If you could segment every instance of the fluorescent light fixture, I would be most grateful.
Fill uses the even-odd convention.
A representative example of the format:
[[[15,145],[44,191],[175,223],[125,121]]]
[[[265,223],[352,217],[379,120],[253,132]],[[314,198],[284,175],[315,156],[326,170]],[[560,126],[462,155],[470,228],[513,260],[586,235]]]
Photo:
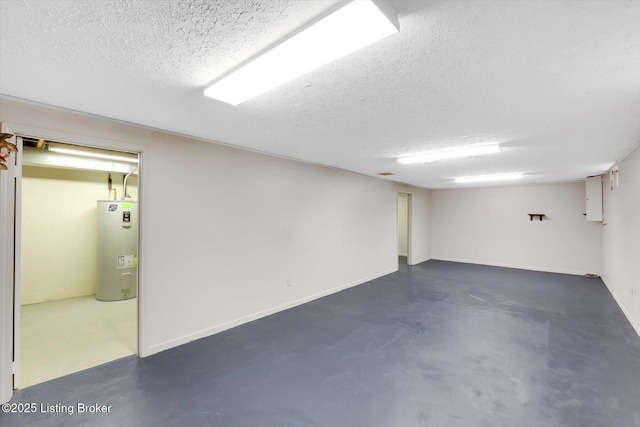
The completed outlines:
[[[86,151],[78,149],[71,149],[53,146],[49,147],[49,151],[64,154],[86,157],[104,159],[117,161],[121,161],[133,163],[139,163],[137,158],[115,155],[106,154],[90,151]]]
[[[238,104],[309,72],[394,33],[398,32],[399,27],[397,17],[383,0],[354,0],[289,38],[208,87],[203,93],[207,96],[234,105]]]
[[[507,180],[524,179],[524,173],[505,173],[503,174],[498,174],[478,176],[473,176],[459,177],[454,179],[455,182],[462,183],[485,182],[500,181]]]
[[[397,161],[404,164],[417,163],[428,163],[440,160],[477,156],[480,155],[502,152],[498,143],[493,145],[475,146],[462,149],[443,151],[426,153],[422,154],[398,158]]]

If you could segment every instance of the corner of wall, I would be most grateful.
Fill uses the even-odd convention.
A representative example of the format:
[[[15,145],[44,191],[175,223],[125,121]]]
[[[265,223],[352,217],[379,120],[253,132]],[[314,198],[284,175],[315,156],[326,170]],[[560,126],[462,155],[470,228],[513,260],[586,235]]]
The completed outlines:
[[[640,337],[640,322],[636,321],[631,312],[624,303],[621,298],[619,298],[613,287],[608,284],[606,277],[600,276],[603,282],[614,299],[638,336]]]
[[[640,214],[640,194],[637,190],[640,186],[640,143],[613,165],[609,170],[617,169],[616,184],[615,188],[611,189],[611,177],[609,173],[605,174],[603,193],[604,221],[602,230],[601,249],[602,279],[616,302],[636,332],[640,337],[640,286],[640,269],[637,265],[637,261],[640,257],[640,229],[637,225],[637,219]]]

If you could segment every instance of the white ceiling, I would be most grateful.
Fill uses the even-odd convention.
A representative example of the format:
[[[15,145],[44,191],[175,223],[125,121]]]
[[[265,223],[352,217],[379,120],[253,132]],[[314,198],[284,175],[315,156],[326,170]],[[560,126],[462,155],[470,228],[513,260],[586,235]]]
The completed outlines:
[[[451,181],[454,176],[525,171],[525,183],[572,181],[603,172],[640,141],[640,1],[446,1],[390,0],[399,15],[401,32],[235,107],[204,97],[202,91],[212,80],[334,5],[337,0],[51,1],[0,1],[0,90],[2,94],[95,114],[233,145],[369,174],[389,171],[398,174],[390,179],[430,188],[461,187]],[[502,143],[504,153],[423,165],[400,165],[394,158],[427,151],[490,142]]]

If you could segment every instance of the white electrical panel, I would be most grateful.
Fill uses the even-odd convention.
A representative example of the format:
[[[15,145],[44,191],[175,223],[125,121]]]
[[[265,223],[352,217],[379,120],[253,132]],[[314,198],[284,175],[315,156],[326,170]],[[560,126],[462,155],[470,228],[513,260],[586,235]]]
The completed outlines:
[[[603,221],[603,195],[602,176],[594,176],[586,179],[586,217],[587,221]]]

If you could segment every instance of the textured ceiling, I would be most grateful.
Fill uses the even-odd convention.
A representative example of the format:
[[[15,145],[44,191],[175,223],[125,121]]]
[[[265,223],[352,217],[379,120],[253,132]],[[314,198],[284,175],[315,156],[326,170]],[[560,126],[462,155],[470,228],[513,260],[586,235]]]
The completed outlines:
[[[0,93],[7,95],[104,116],[243,147],[373,175],[387,170],[398,174],[387,179],[433,188],[459,187],[451,181],[454,176],[521,171],[527,173],[525,183],[571,181],[603,172],[640,141],[640,1],[446,1],[390,0],[401,20],[399,33],[235,107],[204,97],[202,91],[212,80],[333,6],[337,0],[101,1],[0,1]],[[423,165],[399,165],[394,159],[399,156],[489,142],[503,143],[504,153]]]

